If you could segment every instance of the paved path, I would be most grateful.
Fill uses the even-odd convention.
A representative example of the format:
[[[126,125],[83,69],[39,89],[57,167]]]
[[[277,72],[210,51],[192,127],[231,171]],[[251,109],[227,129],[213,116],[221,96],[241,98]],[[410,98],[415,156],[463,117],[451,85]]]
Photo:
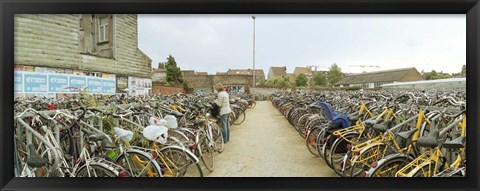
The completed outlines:
[[[259,101],[254,109],[247,109],[246,120],[240,126],[232,125],[231,130],[230,141],[225,146],[223,153],[215,155],[215,163],[216,169],[211,173],[204,169],[204,175],[208,177],[329,177],[336,176],[335,172],[329,168],[322,159],[314,156],[307,150],[304,140],[299,136],[297,131],[291,126],[283,115],[273,107],[270,101]]]

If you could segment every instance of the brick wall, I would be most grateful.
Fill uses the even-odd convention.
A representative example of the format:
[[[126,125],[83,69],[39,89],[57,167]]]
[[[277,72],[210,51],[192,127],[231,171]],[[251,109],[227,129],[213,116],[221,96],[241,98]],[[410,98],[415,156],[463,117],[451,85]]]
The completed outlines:
[[[186,93],[185,89],[180,87],[176,87],[162,86],[153,86],[152,89],[152,93],[155,94],[169,95],[179,93]]]

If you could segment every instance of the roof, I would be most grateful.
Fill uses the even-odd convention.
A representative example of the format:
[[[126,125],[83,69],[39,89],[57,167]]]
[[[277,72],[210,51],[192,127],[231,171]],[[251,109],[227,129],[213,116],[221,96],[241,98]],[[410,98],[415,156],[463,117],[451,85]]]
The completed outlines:
[[[208,75],[208,73],[206,72],[197,72],[196,75]]]
[[[287,75],[286,70],[286,66],[282,66],[284,67],[271,67],[270,69],[272,70],[273,74],[274,77],[279,76],[285,76]]]
[[[297,75],[301,73],[306,75],[309,76],[313,75],[312,70],[308,67],[296,67],[294,71],[294,74]]]
[[[159,69],[154,69],[153,72],[160,72],[158,73],[162,72],[166,72],[166,69],[162,68],[157,68]]]
[[[216,75],[226,75],[228,73],[226,72],[217,72]]]
[[[227,72],[227,74],[232,75],[252,75],[252,69],[229,69]],[[255,69],[255,74],[256,76],[260,76],[265,77],[264,73],[262,69]]]
[[[296,82],[296,75],[292,73],[291,73],[287,74],[287,75],[289,79],[289,82],[293,84]]]
[[[400,80],[406,75],[413,70],[417,72],[420,76],[421,78],[421,74],[413,67],[408,67],[410,68],[404,68],[388,70],[379,71],[363,73],[347,75],[342,79],[336,83],[334,84],[336,85],[353,84],[372,83],[377,82],[381,82],[398,81]]]
[[[382,85],[382,87],[392,86],[405,85],[425,84],[442,83],[449,83],[462,82],[466,82],[466,78],[449,78],[445,79],[429,80],[416,81],[406,82],[398,82],[386,84]]]

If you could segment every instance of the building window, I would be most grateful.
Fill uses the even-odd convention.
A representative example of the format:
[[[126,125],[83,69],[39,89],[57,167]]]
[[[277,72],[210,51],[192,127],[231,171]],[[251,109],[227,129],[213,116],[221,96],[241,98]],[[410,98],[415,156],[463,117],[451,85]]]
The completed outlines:
[[[108,42],[109,38],[109,26],[108,28],[109,22],[109,17],[102,17],[104,18],[99,18],[98,36],[98,41],[99,43]]]

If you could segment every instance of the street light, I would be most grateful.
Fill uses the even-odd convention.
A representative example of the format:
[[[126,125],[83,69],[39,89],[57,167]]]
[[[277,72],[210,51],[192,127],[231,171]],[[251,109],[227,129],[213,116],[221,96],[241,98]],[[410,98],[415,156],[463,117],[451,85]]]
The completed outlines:
[[[256,17],[254,16],[252,16],[253,22],[253,73],[252,71],[253,75],[253,87],[252,92],[253,96],[255,96],[254,94],[254,90],[256,85],[255,72],[256,74],[255,69],[255,21]]]

